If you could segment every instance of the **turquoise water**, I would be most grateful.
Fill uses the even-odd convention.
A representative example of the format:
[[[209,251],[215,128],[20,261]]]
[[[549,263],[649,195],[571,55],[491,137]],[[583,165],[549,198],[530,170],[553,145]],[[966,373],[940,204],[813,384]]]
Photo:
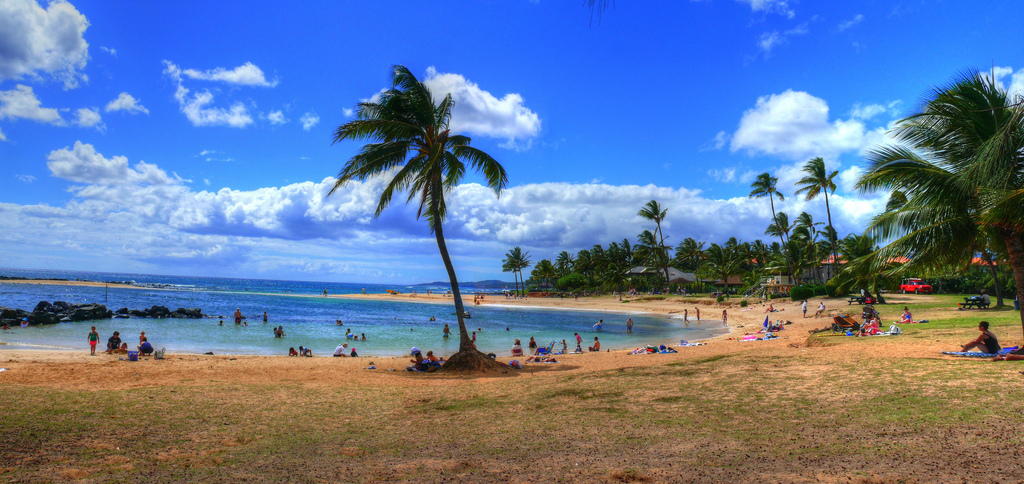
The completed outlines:
[[[92,325],[97,327],[102,345],[115,329],[131,347],[137,346],[139,333],[143,330],[156,348],[166,347],[169,353],[192,353],[284,355],[290,347],[307,346],[317,355],[330,355],[338,344],[348,341],[363,356],[390,356],[406,354],[413,345],[446,356],[458,350],[458,331],[453,305],[318,297],[325,287],[331,294],[384,293],[386,288],[425,291],[426,287],[207,278],[121,274],[0,269],[0,275],[42,278],[83,279],[98,281],[127,281],[158,285],[164,289],[96,288],[0,283],[0,306],[31,310],[40,300],[76,303],[101,303],[113,310],[123,307],[140,310],[155,305],[203,309],[204,314],[225,316],[223,327],[216,318],[195,320],[130,318],[16,328],[0,334],[0,343],[14,347],[88,350],[86,337]],[[584,349],[598,336],[604,349],[619,349],[708,338],[728,331],[719,320],[684,323],[681,319],[644,314],[573,310],[569,311],[518,307],[474,306],[466,323],[470,331],[478,329],[477,346],[481,351],[507,355],[514,339],[519,338],[525,347],[531,336],[543,345],[564,339],[574,348],[574,331],[582,336]],[[247,326],[236,326],[230,317],[238,307],[247,318]],[[367,341],[353,341],[345,338],[346,330],[366,335]],[[272,327],[284,326],[285,338],[273,338]],[[634,320],[634,333],[626,334],[624,322],[630,317]],[[454,337],[442,338],[443,324],[449,323]],[[592,328],[599,319],[606,321],[601,332]],[[262,323],[262,311],[268,311],[269,323]],[[334,324],[340,318],[345,326]]]

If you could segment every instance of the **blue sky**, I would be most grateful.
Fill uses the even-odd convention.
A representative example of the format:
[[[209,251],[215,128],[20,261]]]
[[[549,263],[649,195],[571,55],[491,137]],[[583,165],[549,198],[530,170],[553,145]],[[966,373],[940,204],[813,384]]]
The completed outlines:
[[[803,210],[824,221],[823,200],[806,202],[792,195],[803,162],[820,155],[840,174],[832,215],[840,235],[859,231],[884,204],[885,194],[860,194],[852,189],[866,150],[886,141],[891,123],[912,112],[926,94],[968,68],[993,72],[1008,90],[1024,92],[1023,21],[1018,2],[907,1],[903,2],[802,2],[778,0],[619,1],[598,22],[580,2],[509,0],[450,2],[137,2],[129,8],[105,2],[0,1],[0,266],[357,282],[421,282],[446,278],[433,240],[413,208],[396,202],[380,219],[371,217],[381,181],[363,182],[325,199],[331,178],[360,146],[354,142],[331,145],[331,131],[351,118],[354,106],[388,86],[390,65],[405,64],[437,93],[451,92],[457,103],[452,125],[506,166],[511,186],[498,200],[471,175],[451,196],[446,233],[461,280],[501,278],[500,259],[510,247],[520,245],[537,260],[625,238],[634,239],[646,226],[635,214],[647,200],[656,199],[670,211],[664,230],[673,245],[688,236],[708,242],[761,239],[771,213],[766,202],[746,198],[756,173],[772,171],[787,199],[776,207],[794,217]]]

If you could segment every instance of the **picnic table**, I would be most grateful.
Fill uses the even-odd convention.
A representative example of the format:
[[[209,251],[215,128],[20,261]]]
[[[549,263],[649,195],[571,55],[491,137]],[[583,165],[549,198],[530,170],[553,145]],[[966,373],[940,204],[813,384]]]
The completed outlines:
[[[848,305],[852,305],[853,303],[864,304],[866,298],[861,296],[850,296],[848,300]]]
[[[959,310],[969,309],[974,308],[981,309],[988,308],[990,304],[984,300],[981,296],[974,296],[970,297],[965,297],[964,302],[959,304]]]

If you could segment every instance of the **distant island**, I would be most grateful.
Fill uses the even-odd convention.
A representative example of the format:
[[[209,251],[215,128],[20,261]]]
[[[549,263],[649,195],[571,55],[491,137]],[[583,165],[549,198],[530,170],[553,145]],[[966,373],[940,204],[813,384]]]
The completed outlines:
[[[485,280],[481,281],[459,282],[459,287],[471,287],[479,289],[503,289],[507,287],[514,287],[515,283],[496,280]],[[429,286],[443,286],[450,287],[450,281],[435,281],[435,282],[415,284],[412,287]]]

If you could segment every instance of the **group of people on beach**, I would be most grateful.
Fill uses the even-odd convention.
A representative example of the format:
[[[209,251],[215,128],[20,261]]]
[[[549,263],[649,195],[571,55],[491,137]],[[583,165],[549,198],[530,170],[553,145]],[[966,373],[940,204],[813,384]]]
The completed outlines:
[[[122,342],[119,331],[114,331],[112,335],[107,342],[106,354],[128,354],[128,343]],[[139,345],[136,347],[140,355],[148,355],[154,353],[154,348],[146,336],[145,331],[141,331],[139,339]],[[91,326],[91,332],[87,335],[87,339],[90,346],[90,354],[94,356],[96,353],[96,349],[99,339],[99,335],[95,326]]]

